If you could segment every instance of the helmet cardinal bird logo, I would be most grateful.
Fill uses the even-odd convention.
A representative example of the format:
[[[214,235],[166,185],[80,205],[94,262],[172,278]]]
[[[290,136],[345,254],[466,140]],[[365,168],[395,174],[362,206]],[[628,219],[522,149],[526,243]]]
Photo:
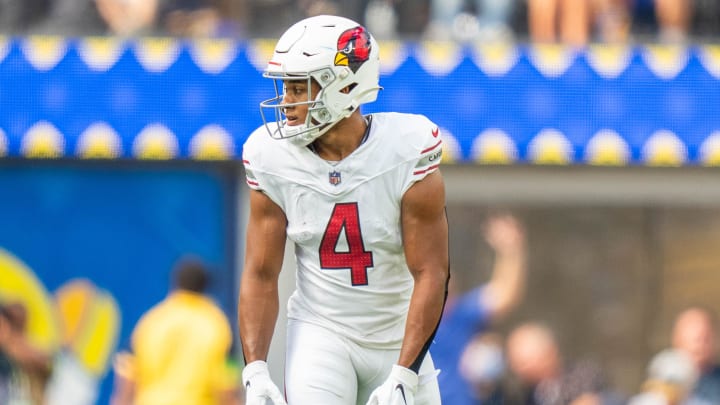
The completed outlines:
[[[345,31],[339,37],[337,45],[337,53],[335,59],[335,66],[348,66],[355,74],[364,62],[368,60],[371,50],[371,43],[369,34],[363,27],[359,26]]]

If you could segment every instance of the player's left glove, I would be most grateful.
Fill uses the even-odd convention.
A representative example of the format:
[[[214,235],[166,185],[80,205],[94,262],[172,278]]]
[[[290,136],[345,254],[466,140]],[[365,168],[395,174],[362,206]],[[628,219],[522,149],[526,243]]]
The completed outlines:
[[[384,383],[373,391],[366,405],[414,405],[414,398],[418,384],[418,376],[414,371],[398,365],[393,365],[392,369],[390,374]]]
[[[266,362],[259,360],[250,363],[242,370],[242,378],[246,393],[246,405],[265,405],[266,401],[273,405],[287,405],[280,391],[271,379]]]

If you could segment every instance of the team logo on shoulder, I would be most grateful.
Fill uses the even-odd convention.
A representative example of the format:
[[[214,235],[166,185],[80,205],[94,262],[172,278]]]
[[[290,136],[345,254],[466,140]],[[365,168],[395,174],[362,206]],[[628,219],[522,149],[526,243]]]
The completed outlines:
[[[329,172],[329,183],[332,185],[336,186],[340,184],[341,182],[341,173],[337,171],[333,170],[335,171]]]
[[[368,60],[371,50],[371,45],[370,36],[364,27],[359,26],[345,31],[340,35],[337,44],[337,53],[335,59],[335,66],[348,66],[355,74],[364,62]]]

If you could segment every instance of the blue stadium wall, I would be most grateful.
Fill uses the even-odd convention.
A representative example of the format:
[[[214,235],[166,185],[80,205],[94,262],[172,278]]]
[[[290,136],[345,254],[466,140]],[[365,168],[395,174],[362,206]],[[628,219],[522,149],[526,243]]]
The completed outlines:
[[[720,46],[665,47],[596,46],[580,51],[560,46],[494,46],[462,47],[446,43],[414,43],[386,42],[381,44],[383,90],[377,102],[365,107],[366,112],[390,110],[425,114],[441,126],[447,136],[446,163],[511,163],[678,166],[679,165],[720,165]],[[261,123],[258,103],[272,94],[271,86],[259,74],[272,52],[272,41],[236,42],[221,40],[189,42],[158,38],[130,42],[109,38],[66,40],[52,36],[0,40],[0,154],[10,156],[48,157],[237,159],[246,136]]]
[[[0,300],[25,299],[34,321],[30,326],[37,344],[52,350],[69,345],[98,382],[100,403],[106,403],[110,388],[112,352],[127,346],[130,331],[142,312],[166,295],[171,265],[184,254],[194,254],[209,262],[217,279],[211,293],[232,317],[234,313],[236,232],[239,165],[242,143],[261,122],[258,103],[272,95],[272,86],[260,74],[272,51],[272,41],[236,42],[225,40],[185,41],[163,38],[123,41],[112,38],[0,37]],[[395,111],[425,114],[444,130],[446,164],[509,165],[720,166],[720,47],[598,46],[580,50],[559,46],[458,46],[453,44],[381,42],[382,91],[377,102],[364,107],[364,112]]]

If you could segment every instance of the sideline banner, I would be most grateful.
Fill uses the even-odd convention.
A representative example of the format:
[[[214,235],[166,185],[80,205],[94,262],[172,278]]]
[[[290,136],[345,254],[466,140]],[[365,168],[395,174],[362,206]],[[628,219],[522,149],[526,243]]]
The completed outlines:
[[[382,42],[381,46],[382,90],[376,103],[366,106],[364,112],[395,111],[425,114],[444,129],[446,140],[445,163],[639,165],[666,166],[697,165],[720,165],[720,46],[592,46],[581,50],[552,44],[543,46],[490,44],[466,47],[451,43]],[[188,159],[240,159],[242,144],[250,132],[261,125],[258,103],[273,95],[272,85],[260,73],[272,52],[273,40],[238,42],[227,40],[184,41],[167,38],[148,38],[129,41],[106,37],[70,39],[37,36],[22,38],[0,38],[0,155],[34,158],[76,157],[81,158]]]

